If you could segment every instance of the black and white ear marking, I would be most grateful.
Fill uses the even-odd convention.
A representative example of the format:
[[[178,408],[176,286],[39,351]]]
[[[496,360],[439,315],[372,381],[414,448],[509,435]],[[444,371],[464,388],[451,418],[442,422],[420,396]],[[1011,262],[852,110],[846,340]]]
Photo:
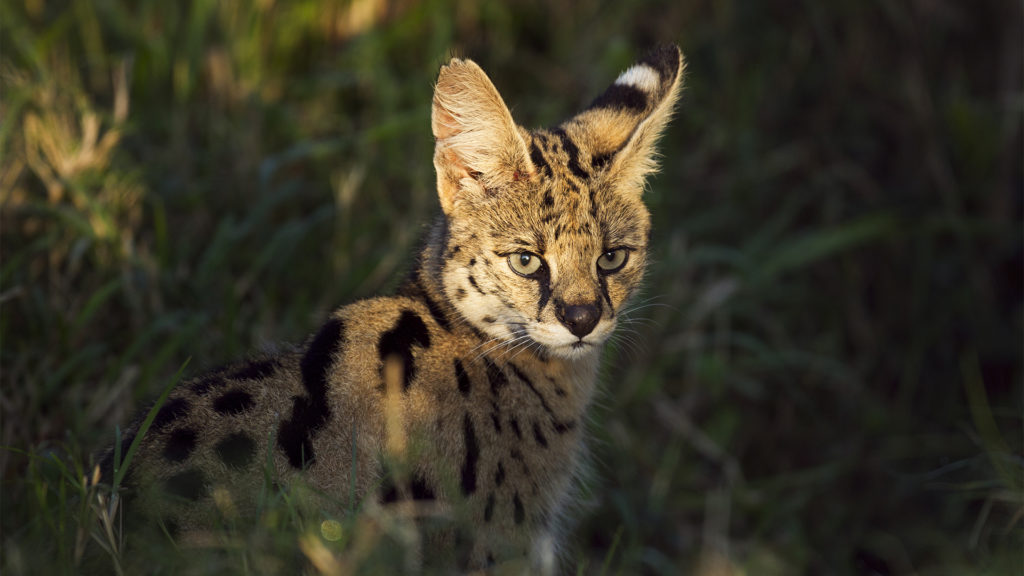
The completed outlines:
[[[561,126],[578,141],[587,143],[593,157],[602,159],[601,173],[615,178],[627,188],[642,189],[645,176],[655,169],[655,145],[661,131],[669,119],[680,90],[684,63],[681,51],[675,45],[665,45],[651,51],[619,75],[616,80],[581,113]]]

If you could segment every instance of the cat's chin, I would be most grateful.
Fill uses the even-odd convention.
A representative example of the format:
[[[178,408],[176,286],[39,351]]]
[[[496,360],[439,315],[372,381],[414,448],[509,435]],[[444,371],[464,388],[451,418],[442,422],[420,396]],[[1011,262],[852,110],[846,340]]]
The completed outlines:
[[[581,360],[592,356],[600,349],[600,344],[596,344],[582,341],[577,341],[569,344],[552,347],[546,347],[548,355],[567,360]]]

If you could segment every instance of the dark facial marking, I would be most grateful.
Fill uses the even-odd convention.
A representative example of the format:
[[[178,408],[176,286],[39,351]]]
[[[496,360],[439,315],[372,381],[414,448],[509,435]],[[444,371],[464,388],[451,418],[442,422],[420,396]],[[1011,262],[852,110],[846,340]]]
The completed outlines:
[[[485,316],[481,319],[486,323],[493,323],[497,320],[494,317],[490,316]]]
[[[172,399],[166,401],[159,410],[151,424],[151,430],[156,431],[161,430],[179,418],[186,416],[190,408],[190,403],[185,399],[180,397]]]
[[[250,393],[240,389],[234,389],[225,393],[214,400],[213,405],[214,410],[219,414],[232,415],[239,415],[249,410],[254,407],[256,403]]]
[[[548,444],[547,440],[542,431],[538,422],[535,421],[533,424],[534,438],[538,445],[542,447],[547,448]]]
[[[544,195],[543,202],[545,206],[551,208],[554,204],[554,200],[552,195],[550,191],[546,191]]]
[[[326,400],[326,393],[328,374],[332,366],[334,352],[338,349],[344,334],[344,324],[339,318],[331,318],[320,330],[311,342],[302,359],[300,365],[306,395],[293,397],[292,416],[279,427],[277,444],[285,453],[291,465],[296,468],[301,468],[314,462],[315,456],[313,450],[312,439],[326,422],[331,413]]]
[[[185,460],[189,457],[196,447],[197,435],[196,431],[188,428],[182,428],[173,431],[169,434],[162,454],[165,459],[172,462],[180,462]]]
[[[608,163],[611,159],[614,153],[599,155],[593,155],[591,159],[591,164],[594,169],[599,171],[603,169]]]
[[[559,128],[552,131],[561,141],[562,146],[568,156],[568,161],[567,165],[574,176],[583,180],[587,179],[589,175],[579,164],[579,157],[580,153],[577,146],[563,129]]]
[[[479,454],[479,449],[473,423],[468,413],[464,414],[463,431],[463,437],[465,449],[465,456],[461,473],[461,488],[464,495],[472,494],[476,490],[477,474],[477,469]]]
[[[479,286],[472,275],[468,275],[468,280],[472,287],[478,292],[483,295],[487,295],[486,294]]]
[[[468,263],[469,266],[471,267],[475,266],[476,262],[476,261],[475,257],[471,257],[471,258]]]
[[[256,442],[248,435],[241,432],[237,432],[226,437],[215,445],[214,450],[219,459],[230,468],[237,470],[244,469],[254,458],[256,454]]]
[[[545,158],[543,153],[536,142],[531,142],[530,154],[531,160],[537,169],[537,170],[542,172],[549,176],[550,176],[552,172],[550,167]]]
[[[277,362],[270,360],[264,360],[250,363],[240,368],[231,374],[229,378],[236,380],[256,380],[266,378],[273,375],[278,365]]]
[[[456,298],[461,300],[465,298],[466,294],[467,294],[464,288],[460,287],[456,289]]]
[[[403,391],[407,390],[415,376],[416,370],[412,349],[413,345],[428,349],[431,344],[428,330],[422,319],[412,311],[404,310],[393,328],[381,335],[378,345],[379,358],[383,363],[391,355],[397,356],[401,359],[403,367]]]
[[[518,525],[522,524],[525,519],[525,511],[521,500],[518,492],[519,491],[515,492],[513,497],[514,511],[514,522]]]
[[[464,369],[463,365],[459,359],[454,359],[453,363],[457,381],[458,389],[463,397],[468,397],[471,387],[471,383],[469,378]]]
[[[198,469],[188,469],[173,476],[167,479],[164,484],[165,491],[171,495],[193,501],[203,498],[208,493],[208,487],[205,476]]]
[[[545,272],[543,275],[537,278],[539,290],[538,310],[537,315],[537,321],[541,321],[541,315],[552,294],[550,286],[550,278],[546,268],[544,268]]]
[[[614,317],[614,307],[610,298],[608,289],[607,276],[603,274],[598,274],[599,282],[601,291],[605,301],[607,302],[610,311],[611,317]]]

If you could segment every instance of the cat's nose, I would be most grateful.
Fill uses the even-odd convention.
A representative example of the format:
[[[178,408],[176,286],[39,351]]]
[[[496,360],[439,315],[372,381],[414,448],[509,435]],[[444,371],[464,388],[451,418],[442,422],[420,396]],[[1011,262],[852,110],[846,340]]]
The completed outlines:
[[[563,302],[556,306],[556,317],[568,328],[571,333],[581,339],[592,331],[598,322],[600,315],[600,310],[597,306],[592,304],[576,305],[565,305]]]

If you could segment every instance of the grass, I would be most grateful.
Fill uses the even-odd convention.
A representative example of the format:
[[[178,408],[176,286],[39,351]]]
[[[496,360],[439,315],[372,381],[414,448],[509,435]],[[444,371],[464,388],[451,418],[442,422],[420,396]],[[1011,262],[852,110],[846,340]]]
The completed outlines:
[[[1013,574],[1020,569],[1024,534],[1022,380],[1022,110],[1019,5],[984,0],[968,9],[946,0],[922,4],[869,2],[783,3],[363,1],[30,2],[0,4],[0,372],[3,571],[10,574],[87,572],[292,573],[299,560],[312,575],[404,567],[388,546],[415,547],[409,527],[367,510],[335,520],[303,508],[302,495],[269,491],[259,524],[224,528],[214,544],[182,553],[166,536],[122,529],[107,488],[92,481],[89,453],[114,440],[116,427],[162,391],[189,357],[188,375],[277,341],[301,341],[334,306],[393,288],[436,206],[428,104],[436,68],[453,52],[473,57],[488,71],[523,125],[555,123],[588,101],[650,44],[676,40],[689,58],[687,87],[677,118],[663,140],[664,168],[647,193],[655,224],[646,294],[605,359],[603,392],[592,421],[596,466],[570,549],[573,572],[611,574]]]

